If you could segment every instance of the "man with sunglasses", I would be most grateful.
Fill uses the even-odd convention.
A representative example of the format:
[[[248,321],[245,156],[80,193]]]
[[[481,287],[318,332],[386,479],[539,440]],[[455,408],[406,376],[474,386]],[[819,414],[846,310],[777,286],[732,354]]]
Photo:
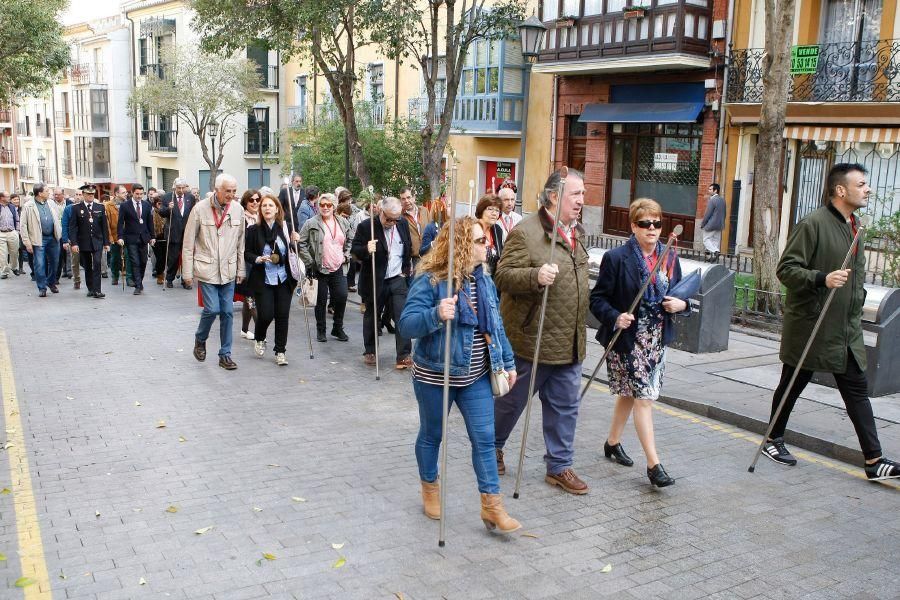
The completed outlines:
[[[363,334],[365,351],[364,360],[366,365],[372,366],[376,365],[374,320],[386,303],[392,307],[394,323],[399,321],[406,299],[408,289],[407,280],[412,270],[411,238],[407,222],[403,217],[401,201],[394,197],[386,197],[379,204],[379,214],[373,219],[367,219],[358,225],[350,252],[361,262],[359,292],[364,304]],[[397,332],[395,336],[396,358],[396,369],[411,369],[411,340],[404,338]],[[376,286],[373,291],[372,254],[376,257],[374,261]],[[374,227],[374,239],[371,233]]]

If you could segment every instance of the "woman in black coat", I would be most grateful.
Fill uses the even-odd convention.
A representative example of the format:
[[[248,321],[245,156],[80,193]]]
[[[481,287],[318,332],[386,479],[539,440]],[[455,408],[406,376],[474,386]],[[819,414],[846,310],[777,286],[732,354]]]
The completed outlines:
[[[502,202],[496,194],[488,193],[481,197],[475,208],[475,218],[479,220],[486,237],[486,259],[484,265],[486,274],[492,276],[502,253],[503,241],[503,231],[498,221],[502,208]]]
[[[633,235],[624,245],[604,254],[596,284],[590,296],[591,313],[601,322],[596,339],[607,346],[618,328],[623,331],[607,357],[607,365],[610,391],[617,396],[608,438],[604,446],[605,456],[629,467],[634,463],[623,450],[620,439],[628,418],[633,412],[635,428],[647,459],[647,473],[652,484],[662,488],[675,482],[664,470],[657,457],[652,418],[652,402],[659,398],[665,367],[665,348],[675,337],[672,315],[687,310],[686,301],[667,295],[681,278],[681,268],[676,252],[671,250],[663,255],[664,246],[660,240],[662,211],[658,203],[649,199],[638,199],[631,204],[629,213]],[[658,260],[663,261],[644,292],[635,315],[626,313]]]
[[[245,243],[245,259],[252,267],[248,276],[247,287],[253,294],[257,309],[257,317],[255,325],[255,353],[259,358],[265,355],[266,335],[270,324],[275,320],[275,362],[280,366],[287,365],[286,352],[289,317],[293,291],[297,283],[292,273],[288,258],[289,246],[289,233],[285,224],[283,210],[275,195],[263,195],[259,211],[259,222],[247,228]]]

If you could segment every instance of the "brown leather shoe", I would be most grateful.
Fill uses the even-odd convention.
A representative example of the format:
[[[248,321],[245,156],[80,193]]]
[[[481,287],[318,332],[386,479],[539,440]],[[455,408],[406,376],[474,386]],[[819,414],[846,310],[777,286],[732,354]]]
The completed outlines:
[[[499,448],[495,448],[497,465],[498,475],[506,475],[506,468],[504,460],[504,451]]]
[[[81,289],[81,283],[79,282],[74,282],[74,284],[73,285],[75,290],[77,290]]]
[[[206,357],[206,347],[204,342],[195,341],[195,346],[193,352],[194,357],[201,362],[205,361]]]
[[[232,360],[230,356],[220,356],[219,361],[219,366],[227,370],[233,370],[237,369],[237,364]]]
[[[162,285],[164,282],[164,275],[158,275],[156,278],[156,282],[158,285]]]
[[[412,368],[413,364],[412,358],[408,356],[404,358],[397,360],[395,365],[395,369],[402,370]]]
[[[375,366],[376,364],[376,357],[374,353],[368,353],[364,354],[364,361],[367,366]]]
[[[586,483],[579,478],[571,468],[566,468],[565,470],[557,474],[546,473],[545,480],[548,484],[560,486],[568,493],[579,495],[587,494],[589,489]]]
[[[516,520],[509,516],[503,506],[501,494],[489,494],[481,493],[481,518],[489,531],[497,530],[500,533],[510,533],[521,529],[521,524]]]
[[[440,486],[438,481],[430,482],[421,481],[421,489],[424,512],[427,517],[435,520],[439,520],[441,516],[440,509]]]

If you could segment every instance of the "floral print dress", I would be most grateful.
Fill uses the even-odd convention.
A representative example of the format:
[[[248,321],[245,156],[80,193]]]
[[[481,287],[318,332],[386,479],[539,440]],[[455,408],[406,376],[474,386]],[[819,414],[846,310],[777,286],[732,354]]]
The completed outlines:
[[[633,351],[629,353],[623,353],[611,350],[607,358],[607,367],[610,392],[615,395],[652,400],[658,400],[665,368],[665,347],[662,342],[664,320],[662,302],[652,302],[642,298],[637,313],[637,318],[631,327],[637,327],[636,339]],[[668,279],[665,271],[661,270],[656,274],[664,288],[668,287]]]

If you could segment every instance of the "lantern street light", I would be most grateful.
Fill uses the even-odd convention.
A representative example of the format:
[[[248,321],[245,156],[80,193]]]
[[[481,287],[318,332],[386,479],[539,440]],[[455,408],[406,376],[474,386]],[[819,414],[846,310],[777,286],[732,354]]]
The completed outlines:
[[[40,182],[44,182],[45,176],[44,177],[46,162],[46,157],[42,154],[38,156],[37,161],[39,169],[38,175],[38,179]]]
[[[253,113],[256,121],[258,140],[258,145],[260,165],[259,170],[259,187],[264,186],[263,181],[264,163],[263,152],[262,135],[263,129],[262,124],[266,121],[268,110],[266,106],[262,105],[257,105],[253,107]]]
[[[516,175],[516,184],[517,190],[515,211],[522,214],[522,200],[526,150],[527,126],[531,71],[533,63],[537,58],[542,47],[547,28],[534,14],[526,20],[518,25],[521,44],[521,52],[525,61],[523,65],[523,83],[524,89],[521,134],[520,155]]]

